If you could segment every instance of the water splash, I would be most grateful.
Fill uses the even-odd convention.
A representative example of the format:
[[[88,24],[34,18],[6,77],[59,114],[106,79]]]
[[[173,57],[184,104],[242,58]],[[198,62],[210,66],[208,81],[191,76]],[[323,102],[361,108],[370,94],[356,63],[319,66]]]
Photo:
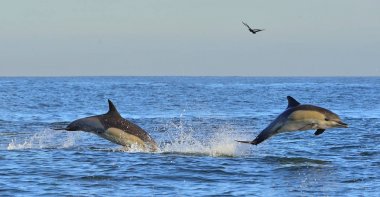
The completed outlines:
[[[12,139],[12,140],[8,145],[7,150],[12,150],[33,149],[38,149],[61,148],[68,148],[74,146],[76,141],[79,137],[78,133],[72,132],[60,132],[54,131],[50,129],[46,129],[44,130],[36,133],[29,139],[24,139],[23,142],[18,142],[17,139]]]
[[[159,143],[159,149],[156,153],[173,153],[195,155],[204,155],[216,157],[221,156],[234,157],[248,155],[249,153],[249,146],[245,146],[240,144],[235,141],[237,139],[245,139],[250,137],[243,136],[243,134],[228,126],[224,126],[217,129],[212,129],[212,131],[207,131],[208,135],[205,135],[205,131],[194,130],[192,126],[185,125],[181,119],[178,124],[171,122],[168,127],[165,133],[167,141],[162,139],[166,138],[163,136],[157,140]],[[17,139],[13,139],[7,146],[7,150],[40,149],[60,149],[73,147],[80,138],[80,132],[73,132],[57,131],[50,129],[44,129],[44,130],[36,133],[32,136],[21,140]],[[118,146],[114,147],[104,146],[104,144],[100,145],[90,149],[98,151],[125,152],[135,153],[138,152],[149,152],[151,151],[141,149],[140,145],[133,144],[129,147]]]
[[[134,143],[132,144],[128,147],[123,146],[119,146],[115,148],[111,149],[111,151],[116,152],[123,152],[136,153],[141,152],[150,153],[154,153],[147,148],[142,148],[140,144]],[[160,152],[160,150],[157,151]]]
[[[235,157],[240,156],[249,155],[249,146],[243,146],[234,140],[239,139],[244,139],[244,136],[228,126],[221,127],[212,132],[206,138],[204,134],[200,135],[197,135],[197,132],[191,127],[184,126],[183,122],[181,120],[178,125],[172,124],[175,128],[174,131],[170,130],[166,133],[169,140],[168,140],[160,145],[162,153],[175,153],[197,155],[204,155],[216,157],[221,156]]]

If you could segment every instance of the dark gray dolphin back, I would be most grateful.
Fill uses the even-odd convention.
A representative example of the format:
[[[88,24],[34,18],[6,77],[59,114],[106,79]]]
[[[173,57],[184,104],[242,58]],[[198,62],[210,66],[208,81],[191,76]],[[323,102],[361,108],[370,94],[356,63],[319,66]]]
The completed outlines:
[[[144,141],[152,142],[156,144],[155,142],[149,135],[146,131],[137,125],[123,118],[117,110],[112,101],[108,99],[109,106],[109,110],[106,114],[100,115],[98,117],[104,127],[104,131],[110,128],[117,128],[122,130],[139,138]]]

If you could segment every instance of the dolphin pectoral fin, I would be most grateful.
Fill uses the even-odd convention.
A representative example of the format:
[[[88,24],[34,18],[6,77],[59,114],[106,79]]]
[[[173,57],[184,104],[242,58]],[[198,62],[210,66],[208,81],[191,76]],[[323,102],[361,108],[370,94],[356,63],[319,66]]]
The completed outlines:
[[[314,134],[317,135],[318,135],[322,134],[325,130],[326,129],[317,129]]]

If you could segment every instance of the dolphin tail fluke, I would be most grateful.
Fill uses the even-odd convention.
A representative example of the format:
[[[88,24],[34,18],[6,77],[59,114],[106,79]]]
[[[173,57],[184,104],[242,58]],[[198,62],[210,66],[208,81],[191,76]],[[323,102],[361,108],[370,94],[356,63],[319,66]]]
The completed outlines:
[[[251,143],[251,141],[242,141],[236,140],[237,142],[242,143]]]
[[[50,127],[51,130],[62,131],[78,131],[74,129],[73,129],[68,126],[66,127]]]
[[[53,130],[67,130],[67,128],[50,128]]]
[[[257,145],[264,141],[265,140],[271,136],[267,134],[269,133],[267,132],[263,132],[265,131],[261,132],[253,141],[238,141],[236,142],[244,143],[248,143],[253,145]]]
[[[49,126],[49,129],[54,130],[62,130],[60,131],[65,130],[67,130],[67,122],[53,122],[55,123],[51,123]]]
[[[244,143],[248,144],[257,145],[257,142],[256,144],[254,139],[254,141],[243,141],[235,140],[240,143]]]

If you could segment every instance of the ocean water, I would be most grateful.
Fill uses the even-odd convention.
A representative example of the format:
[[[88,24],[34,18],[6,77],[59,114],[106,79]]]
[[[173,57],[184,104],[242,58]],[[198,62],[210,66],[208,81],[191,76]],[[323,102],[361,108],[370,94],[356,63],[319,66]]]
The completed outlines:
[[[86,77],[32,78],[23,77],[19,78],[0,78],[0,196],[283,196],[380,196],[380,78],[351,77],[343,78],[314,78],[194,77]],[[127,150],[91,133],[58,131],[51,129],[57,126],[63,126],[78,118],[105,113],[108,109],[107,99],[111,99],[123,116],[139,125],[151,134],[160,145],[160,151],[156,153],[143,152],[137,149]],[[286,95],[291,95],[302,103],[312,104],[327,108],[338,114],[350,127],[346,129],[329,129],[319,136],[314,136],[314,131],[307,131],[279,134],[256,146],[240,144],[234,140],[251,140],[287,107]]]

